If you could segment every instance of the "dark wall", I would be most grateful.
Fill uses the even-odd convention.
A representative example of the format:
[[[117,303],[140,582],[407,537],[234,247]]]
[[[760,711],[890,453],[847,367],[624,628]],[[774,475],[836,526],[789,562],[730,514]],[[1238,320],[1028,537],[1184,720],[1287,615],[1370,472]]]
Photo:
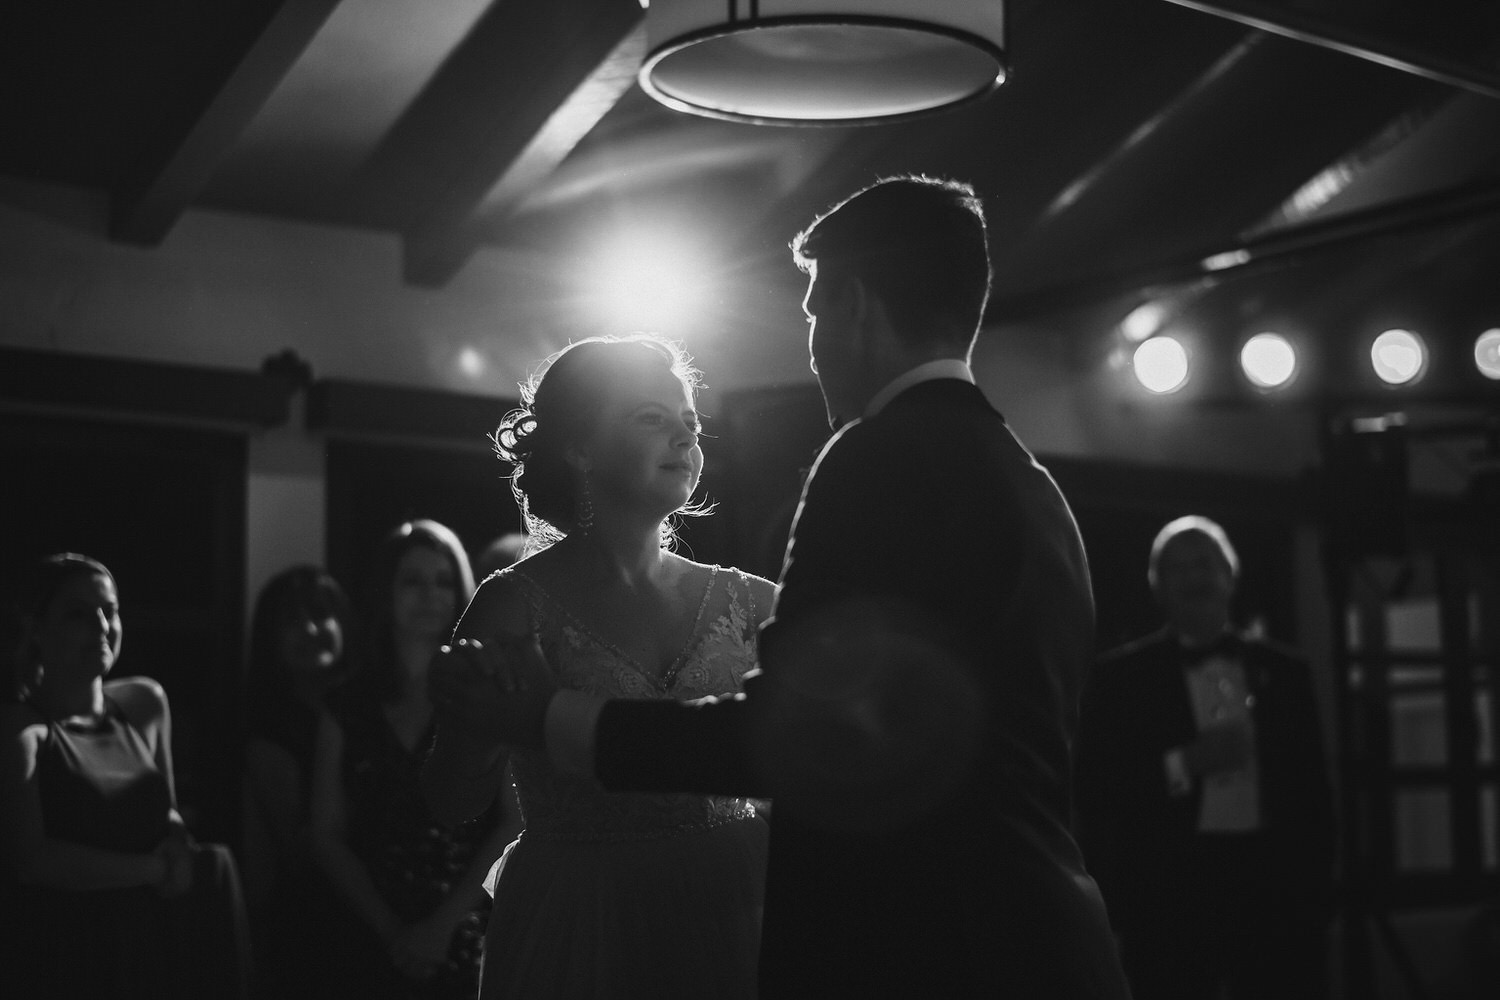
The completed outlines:
[[[520,529],[520,515],[509,488],[508,467],[490,454],[474,449],[451,449],[413,444],[334,441],[327,446],[327,513],[326,536],[328,569],[355,595],[365,586],[370,562],[381,539],[403,521],[427,517],[447,525],[459,535],[472,559],[496,536]]]

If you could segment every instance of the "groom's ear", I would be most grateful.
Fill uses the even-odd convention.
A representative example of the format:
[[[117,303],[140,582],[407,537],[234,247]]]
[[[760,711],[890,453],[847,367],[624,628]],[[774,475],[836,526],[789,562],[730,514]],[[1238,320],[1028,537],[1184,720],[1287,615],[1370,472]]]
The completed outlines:
[[[866,280],[854,274],[846,274],[839,279],[834,300],[835,307],[846,321],[859,321],[868,315],[872,298]]]
[[[845,310],[845,319],[857,329],[871,330],[889,327],[889,318],[884,299],[864,277],[850,276],[845,281],[845,287],[841,292],[840,308]]]

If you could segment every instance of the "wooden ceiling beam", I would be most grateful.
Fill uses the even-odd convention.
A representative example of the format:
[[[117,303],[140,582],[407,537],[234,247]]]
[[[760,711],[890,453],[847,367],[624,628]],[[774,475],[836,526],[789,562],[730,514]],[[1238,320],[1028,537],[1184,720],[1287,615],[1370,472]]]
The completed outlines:
[[[225,152],[247,126],[338,5],[338,0],[280,0],[259,4],[220,39],[204,72],[202,89],[178,96],[173,110],[164,115],[167,125],[137,160],[136,168],[111,192],[110,238],[123,242],[145,245],[158,245],[207,182]]]
[[[1439,10],[1434,5],[1407,0],[1394,4],[1374,4],[1365,12],[1359,5],[1311,4],[1311,13],[1304,12],[1310,5],[1279,0],[1167,0],[1172,3],[1246,25],[1262,31],[1350,55],[1360,59],[1493,98],[1500,98],[1500,75],[1492,66],[1496,47],[1492,0],[1451,0]]]
[[[644,52],[641,8],[637,0],[497,0],[390,131],[356,178],[360,202],[410,206],[398,223],[404,237],[406,281],[433,287],[449,281],[477,245],[479,226],[517,203],[535,183],[559,164],[635,82],[635,73]]]

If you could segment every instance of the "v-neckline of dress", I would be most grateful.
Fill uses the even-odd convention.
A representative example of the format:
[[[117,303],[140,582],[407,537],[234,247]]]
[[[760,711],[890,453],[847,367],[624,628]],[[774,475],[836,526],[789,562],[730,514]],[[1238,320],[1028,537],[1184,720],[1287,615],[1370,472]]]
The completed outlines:
[[[600,636],[568,607],[554,598],[534,577],[519,569],[512,571],[546,599],[550,605],[578,631],[592,642],[658,685],[661,690],[668,691],[701,640],[703,620],[721,567],[715,564],[709,567],[709,577],[701,595],[690,632],[683,646],[674,659],[663,671],[648,670],[635,658],[610,641]]]

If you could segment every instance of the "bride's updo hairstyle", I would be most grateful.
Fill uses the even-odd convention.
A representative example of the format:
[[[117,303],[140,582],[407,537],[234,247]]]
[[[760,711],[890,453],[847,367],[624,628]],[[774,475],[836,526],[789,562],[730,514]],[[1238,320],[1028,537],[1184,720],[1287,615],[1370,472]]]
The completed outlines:
[[[566,458],[571,449],[583,447],[596,429],[609,388],[623,370],[668,370],[687,387],[691,399],[701,386],[701,373],[692,365],[690,356],[676,343],[650,333],[589,338],[577,341],[547,358],[520,387],[522,407],[507,414],[491,437],[498,457],[514,466],[510,484],[529,532],[528,553],[551,544],[576,529],[580,495],[578,476]],[[663,545],[669,545],[674,535],[670,524],[663,522]],[[695,504],[678,512],[685,515],[708,512]]]

